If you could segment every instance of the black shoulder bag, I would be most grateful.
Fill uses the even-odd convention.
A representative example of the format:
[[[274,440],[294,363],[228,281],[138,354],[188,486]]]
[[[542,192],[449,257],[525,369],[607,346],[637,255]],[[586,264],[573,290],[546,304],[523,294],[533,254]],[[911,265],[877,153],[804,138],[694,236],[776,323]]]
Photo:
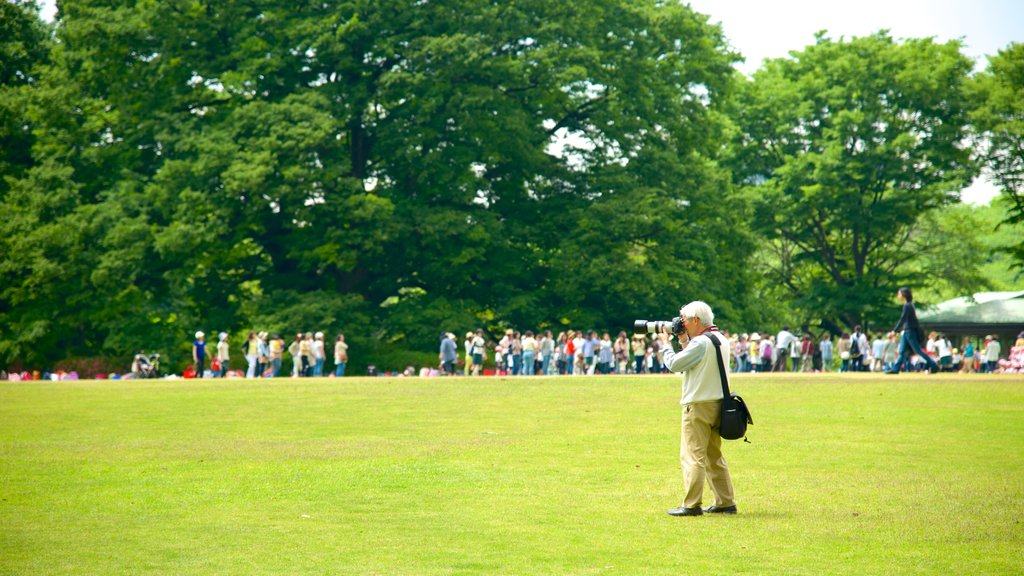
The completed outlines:
[[[728,440],[735,440],[740,438],[749,443],[745,436],[747,425],[754,425],[749,410],[743,399],[734,393],[730,393],[726,369],[720,352],[721,344],[715,335],[709,333],[705,335],[713,342],[719,370],[723,393],[723,399],[721,409],[719,431],[721,437]]]

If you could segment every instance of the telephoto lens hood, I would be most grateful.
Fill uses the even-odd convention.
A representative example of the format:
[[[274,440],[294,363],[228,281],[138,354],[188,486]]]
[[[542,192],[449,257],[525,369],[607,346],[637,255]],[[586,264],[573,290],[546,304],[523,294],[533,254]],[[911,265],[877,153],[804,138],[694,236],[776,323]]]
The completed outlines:
[[[636,320],[634,323],[634,334],[654,334],[660,332],[663,326],[667,327],[670,326],[670,322],[660,321]]]

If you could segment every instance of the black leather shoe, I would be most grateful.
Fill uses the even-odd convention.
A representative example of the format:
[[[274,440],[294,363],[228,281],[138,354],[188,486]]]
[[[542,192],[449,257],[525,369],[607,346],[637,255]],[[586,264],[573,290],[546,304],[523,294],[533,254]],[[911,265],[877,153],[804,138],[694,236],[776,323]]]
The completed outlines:
[[[703,515],[703,511],[700,507],[688,508],[681,506],[667,511],[668,514],[674,516],[699,516]]]
[[[734,505],[722,507],[716,506],[714,505],[704,509],[703,512],[711,514],[737,514],[737,507]]]

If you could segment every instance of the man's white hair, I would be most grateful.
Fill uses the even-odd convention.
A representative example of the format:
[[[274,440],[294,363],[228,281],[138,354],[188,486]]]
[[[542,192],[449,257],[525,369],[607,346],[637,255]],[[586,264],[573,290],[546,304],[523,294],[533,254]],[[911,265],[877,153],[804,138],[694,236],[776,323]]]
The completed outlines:
[[[680,317],[684,319],[691,318],[697,318],[705,326],[712,326],[714,319],[714,314],[709,305],[702,301],[693,301],[680,308]]]

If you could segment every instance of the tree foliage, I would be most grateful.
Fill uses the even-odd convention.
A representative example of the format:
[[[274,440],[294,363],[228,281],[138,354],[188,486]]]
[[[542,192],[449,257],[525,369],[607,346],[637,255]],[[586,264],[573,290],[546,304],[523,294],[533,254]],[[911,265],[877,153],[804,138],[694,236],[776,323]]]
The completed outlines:
[[[964,88],[972,63],[961,54],[958,41],[938,44],[929,39],[894,41],[886,32],[839,42],[820,34],[815,44],[787,59],[769,60],[739,92],[734,114],[737,127],[731,165],[738,183],[744,186],[754,207],[753,227],[772,244],[771,280],[786,288],[803,316],[821,319],[831,329],[862,323],[889,301],[897,286],[928,284],[921,267],[912,265],[926,249],[918,225],[921,214],[957,202],[959,193],[977,173],[965,144],[969,106]]]
[[[989,59],[989,65],[985,73],[975,78],[972,84],[973,92],[978,99],[978,105],[971,116],[978,133],[980,157],[1009,201],[1010,209],[1004,222],[1009,225],[1024,223],[1024,43],[1013,43]],[[1024,239],[1018,237],[1017,242],[1008,247],[1018,267],[1024,266]]]
[[[104,2],[62,1],[52,47],[34,60],[40,72],[18,120],[33,128],[20,150],[30,155],[0,166],[10,189],[5,193],[0,270],[0,361],[46,362],[66,356],[162,349],[180,363],[194,330],[345,330],[357,347],[387,341],[410,347],[433,347],[439,330],[487,326],[625,326],[637,314],[667,314],[690,297],[707,298],[725,318],[740,316],[752,276],[744,265],[750,239],[732,202],[730,177],[717,163],[724,124],[721,108],[733,85],[732,61],[720,29],[684,6],[651,1],[600,0],[579,5],[532,0],[431,2],[360,0],[301,2]]]

